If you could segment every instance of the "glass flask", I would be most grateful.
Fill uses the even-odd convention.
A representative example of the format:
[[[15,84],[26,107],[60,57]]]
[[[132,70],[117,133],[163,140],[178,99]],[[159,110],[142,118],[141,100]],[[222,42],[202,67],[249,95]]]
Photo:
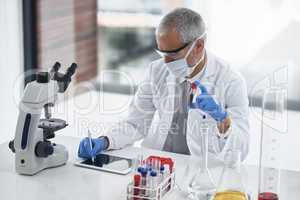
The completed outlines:
[[[215,200],[248,200],[248,196],[245,190],[245,187],[242,178],[240,163],[241,163],[241,152],[238,150],[228,150],[225,155],[224,160],[224,166],[220,179],[217,190],[212,199]]]
[[[281,158],[280,145],[281,138],[287,131],[287,114],[286,103],[287,93],[286,88],[282,87],[271,87],[265,90],[263,98],[262,114],[261,127],[261,138],[260,151],[259,174],[258,200],[279,200],[280,173]]]
[[[197,172],[192,179],[188,186],[189,198],[193,200],[209,200],[214,192],[215,192],[216,187],[209,170],[207,165],[208,155],[208,141],[209,127],[210,129],[209,123],[206,119],[206,115],[203,115],[202,119],[203,119],[200,125],[200,134],[201,150],[200,155],[201,153],[201,158],[200,167]]]

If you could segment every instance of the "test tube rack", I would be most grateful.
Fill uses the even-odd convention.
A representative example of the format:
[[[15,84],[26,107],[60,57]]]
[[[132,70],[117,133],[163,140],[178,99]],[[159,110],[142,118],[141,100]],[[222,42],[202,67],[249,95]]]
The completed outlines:
[[[165,198],[174,188],[175,184],[175,170],[172,170],[174,171],[167,176],[155,187],[147,187],[149,186],[144,187],[140,187],[134,186],[134,182],[130,182],[127,187],[127,200],[161,200]]]

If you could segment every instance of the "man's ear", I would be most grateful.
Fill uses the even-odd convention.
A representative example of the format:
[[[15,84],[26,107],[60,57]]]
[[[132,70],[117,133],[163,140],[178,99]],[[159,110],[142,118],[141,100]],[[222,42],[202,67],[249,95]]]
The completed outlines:
[[[199,39],[196,43],[195,47],[196,51],[197,54],[202,53],[202,52],[204,48],[204,41],[201,39]]]

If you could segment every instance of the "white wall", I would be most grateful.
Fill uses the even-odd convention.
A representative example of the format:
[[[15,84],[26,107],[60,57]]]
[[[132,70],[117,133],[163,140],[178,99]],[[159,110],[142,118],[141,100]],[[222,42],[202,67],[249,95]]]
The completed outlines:
[[[15,101],[15,97],[19,99],[20,90],[21,86],[20,81],[16,81],[23,67],[22,39],[22,5],[20,0],[0,0],[0,76],[0,143],[1,143],[13,138],[17,117],[18,110]]]

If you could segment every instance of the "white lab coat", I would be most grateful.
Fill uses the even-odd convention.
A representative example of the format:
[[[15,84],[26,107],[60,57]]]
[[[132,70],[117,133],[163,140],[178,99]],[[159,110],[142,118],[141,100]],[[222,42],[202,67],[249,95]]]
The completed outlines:
[[[142,146],[162,150],[170,128],[174,111],[177,107],[174,103],[174,99],[176,98],[175,89],[179,82],[168,70],[164,65],[163,59],[159,59],[151,63],[148,70],[144,81],[140,84],[133,100],[129,108],[129,113],[127,118],[112,129],[106,135],[110,142],[109,149],[118,149],[131,144],[143,138]],[[215,121],[209,118],[214,124],[209,135],[209,151],[221,155],[229,148],[235,147],[241,150],[243,160],[248,153],[249,139],[248,106],[248,100],[246,86],[244,79],[236,72],[231,69],[229,65],[219,58],[208,52],[207,53],[207,63],[204,71],[202,75],[199,79],[203,85],[207,87],[209,93],[213,94],[216,99],[225,107],[232,120],[231,128],[227,132],[228,137],[225,139],[218,137],[218,131]],[[199,136],[188,126],[186,137],[188,145],[191,155],[200,155],[200,145]],[[192,123],[196,121],[201,122],[202,115],[200,110],[190,109],[188,116],[188,125]],[[153,120],[156,111],[158,115],[157,120]]]

